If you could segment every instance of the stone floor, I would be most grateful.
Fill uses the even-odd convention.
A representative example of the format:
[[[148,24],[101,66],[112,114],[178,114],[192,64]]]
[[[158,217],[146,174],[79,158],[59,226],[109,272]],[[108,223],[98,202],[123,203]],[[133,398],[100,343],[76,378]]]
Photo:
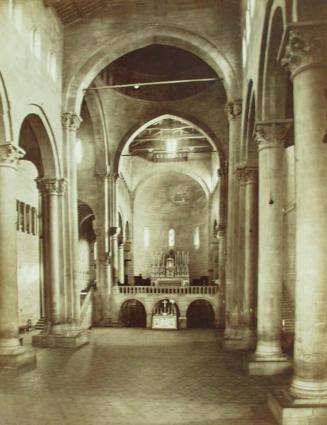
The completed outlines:
[[[213,330],[155,331],[139,329],[95,329],[90,332],[91,343],[75,351],[68,349],[39,349],[37,356],[38,368],[17,371],[5,370],[0,371],[0,425],[185,425],[276,425],[266,407],[267,389],[279,381],[261,377],[247,377],[241,370],[242,354],[221,351],[219,334]]]

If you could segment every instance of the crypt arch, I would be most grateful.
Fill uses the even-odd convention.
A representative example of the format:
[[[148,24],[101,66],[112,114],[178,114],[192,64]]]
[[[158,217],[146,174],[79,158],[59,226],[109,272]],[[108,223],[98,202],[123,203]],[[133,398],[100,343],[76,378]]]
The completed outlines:
[[[207,328],[214,327],[215,323],[216,309],[214,305],[206,299],[200,298],[193,301],[187,306],[186,314],[187,320],[187,328]]]
[[[134,299],[129,299],[120,304],[119,310],[119,322],[120,326],[125,327],[139,327],[146,328],[147,314],[146,309],[144,305],[141,301]]]

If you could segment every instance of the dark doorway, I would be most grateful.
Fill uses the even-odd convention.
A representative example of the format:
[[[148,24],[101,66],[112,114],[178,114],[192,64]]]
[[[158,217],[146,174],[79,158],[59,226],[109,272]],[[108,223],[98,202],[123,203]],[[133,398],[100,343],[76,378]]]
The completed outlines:
[[[208,301],[204,300],[199,300],[192,302],[188,308],[187,313],[187,328],[210,328],[214,327],[214,314],[213,309],[211,305]]]
[[[142,303],[136,300],[129,300],[124,302],[120,309],[119,320],[120,326],[125,327],[141,327],[146,328],[146,314],[145,309]]]

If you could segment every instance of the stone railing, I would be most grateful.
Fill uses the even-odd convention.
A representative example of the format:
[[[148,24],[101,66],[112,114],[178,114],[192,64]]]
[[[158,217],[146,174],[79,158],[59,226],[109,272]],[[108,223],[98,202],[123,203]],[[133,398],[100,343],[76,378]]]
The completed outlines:
[[[139,295],[143,294],[152,295],[166,294],[189,295],[213,295],[217,294],[219,289],[218,286],[191,286],[183,287],[145,286],[117,286],[115,289],[117,294],[130,295]]]

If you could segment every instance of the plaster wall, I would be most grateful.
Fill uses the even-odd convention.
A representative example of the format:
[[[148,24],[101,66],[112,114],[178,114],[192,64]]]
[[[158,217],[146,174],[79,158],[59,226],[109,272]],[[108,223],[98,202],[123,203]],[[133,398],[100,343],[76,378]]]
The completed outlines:
[[[150,277],[151,271],[152,255],[161,251],[165,253],[169,252],[168,241],[168,232],[172,227],[175,231],[175,251],[189,251],[190,259],[189,266],[191,279],[197,278],[208,275],[208,202],[203,191],[196,181],[187,176],[174,172],[155,176],[141,186],[135,194],[134,209],[134,272],[136,276],[141,273],[143,277]],[[199,225],[200,235],[200,246],[198,250],[194,246],[194,230]],[[144,227],[149,228],[149,246],[145,248],[144,239]],[[176,201],[180,193],[186,199],[180,203]]]
[[[6,41],[1,44],[0,67],[0,73],[3,78],[10,104],[10,111],[12,122],[12,134],[9,138],[17,144],[21,124],[25,116],[29,113],[36,110],[49,121],[53,136],[57,143],[60,155],[61,149],[61,88],[63,37],[63,28],[53,9],[44,7],[42,0],[35,0],[31,1],[19,0],[12,1],[2,0],[0,4],[0,38]],[[35,27],[39,30],[41,42],[40,51],[40,58],[37,58],[32,49],[32,32]],[[55,54],[57,65],[56,76],[54,79],[48,70],[48,58],[51,51]],[[17,24],[17,16],[21,12],[21,25]]]
[[[41,277],[40,256],[40,235],[38,228],[36,236],[22,231],[17,231],[17,268],[18,286],[19,324],[26,324],[27,320],[32,320],[33,325],[40,317],[40,291]],[[34,180],[37,176],[37,171],[33,164],[28,161],[21,161],[17,173],[17,199],[21,202],[36,208],[39,213],[39,194]]]

